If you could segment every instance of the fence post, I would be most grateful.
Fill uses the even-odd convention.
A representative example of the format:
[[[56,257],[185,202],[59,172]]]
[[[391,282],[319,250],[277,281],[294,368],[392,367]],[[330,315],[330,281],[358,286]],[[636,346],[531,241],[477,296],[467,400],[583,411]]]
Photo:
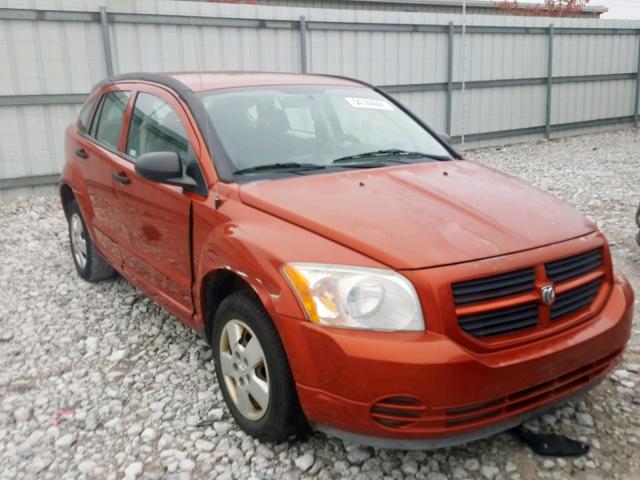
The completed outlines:
[[[450,21],[448,29],[448,48],[447,81],[447,91],[446,114],[446,133],[451,136],[452,126],[452,108],[453,86],[453,82],[454,36],[454,23]]]
[[[640,35],[638,35],[639,42],[638,49],[638,60],[636,74],[636,90],[635,95],[634,116],[634,125],[637,129],[639,122],[639,113],[640,91]]]
[[[306,20],[305,16],[300,16],[299,22],[300,32],[300,51],[301,69],[302,73],[307,73],[307,59],[306,36],[307,29],[306,26]]]
[[[551,114],[552,92],[553,66],[553,54],[554,32],[554,27],[551,23],[548,30],[548,57],[547,80],[546,102],[545,131],[546,138],[549,139],[551,134]]]
[[[105,6],[100,6],[100,17],[104,52],[105,58],[105,62],[107,77],[110,77],[114,75],[113,66],[111,51],[109,31],[108,18],[106,8]]]

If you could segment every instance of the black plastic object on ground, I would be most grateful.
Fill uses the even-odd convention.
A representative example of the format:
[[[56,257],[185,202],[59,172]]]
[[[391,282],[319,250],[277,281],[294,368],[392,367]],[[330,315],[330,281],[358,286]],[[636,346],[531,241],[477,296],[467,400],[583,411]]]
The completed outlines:
[[[562,435],[552,434],[539,434],[525,428],[521,425],[512,430],[513,434],[530,448],[538,455],[563,457],[566,456],[581,456],[589,453],[590,445],[574,440]]]

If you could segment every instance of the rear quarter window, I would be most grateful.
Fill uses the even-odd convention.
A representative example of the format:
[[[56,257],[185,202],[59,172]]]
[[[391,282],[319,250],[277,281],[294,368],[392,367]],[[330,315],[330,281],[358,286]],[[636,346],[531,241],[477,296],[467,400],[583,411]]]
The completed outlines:
[[[77,127],[81,132],[85,133],[89,131],[93,110],[98,98],[99,97],[95,96],[87,101],[82,108],[78,116],[77,123]]]
[[[99,141],[113,148],[117,148],[120,132],[125,110],[130,96],[130,92],[117,91],[107,93],[103,96],[101,104],[91,128],[93,136]]]

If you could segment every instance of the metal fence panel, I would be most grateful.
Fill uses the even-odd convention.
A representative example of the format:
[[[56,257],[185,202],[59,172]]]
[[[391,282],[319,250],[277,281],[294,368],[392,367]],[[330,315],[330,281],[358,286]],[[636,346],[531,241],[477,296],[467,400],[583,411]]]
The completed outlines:
[[[79,109],[79,105],[42,105],[30,106],[24,106],[0,107],[0,179],[14,178],[35,176],[60,172],[64,162],[63,150],[64,146],[64,130],[69,121],[77,116]]]
[[[465,39],[465,56],[467,60],[465,66],[465,80],[487,80],[542,77],[546,75],[547,43],[546,34],[534,34],[526,35],[491,33],[487,34],[477,33],[468,33]],[[462,68],[462,36],[456,35],[454,42],[454,80],[460,81],[463,75]]]
[[[336,74],[360,79],[376,85],[387,85],[446,82],[447,77],[448,39],[445,33],[350,31],[311,30],[309,36],[310,56],[310,72]]]
[[[604,118],[621,117],[634,115],[635,80],[620,81],[583,82],[574,84],[566,84],[554,85],[552,97],[552,103],[554,107],[552,117],[552,124],[559,124]]]
[[[544,125],[545,119],[545,99],[546,91],[544,86],[516,86],[512,87],[503,87],[472,89],[465,92],[465,102],[464,109],[461,105],[461,91],[455,91],[453,98],[453,135],[477,133],[493,132],[518,128],[524,128]],[[464,125],[460,116],[462,111],[465,115]]]
[[[394,97],[404,104],[410,106],[411,110],[421,118],[427,122],[436,132],[446,132],[446,118],[445,113],[447,99],[446,92],[435,91],[437,92],[417,92],[395,93]]]
[[[562,76],[590,75],[599,74],[635,72],[636,62],[636,56],[638,49],[638,35],[592,35],[586,34],[584,35],[557,35],[555,42],[555,50],[553,70],[555,75]]]

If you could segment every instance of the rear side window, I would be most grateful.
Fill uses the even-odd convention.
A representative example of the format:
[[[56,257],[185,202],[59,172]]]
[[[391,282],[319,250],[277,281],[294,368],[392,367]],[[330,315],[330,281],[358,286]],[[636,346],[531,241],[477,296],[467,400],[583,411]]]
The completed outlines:
[[[131,121],[126,152],[130,156],[136,158],[143,154],[153,152],[163,152],[168,151],[177,153],[182,160],[186,157],[188,148],[188,141],[186,133],[178,114],[167,102],[157,96],[141,92],[137,96]]]
[[[80,131],[84,133],[88,132],[91,120],[91,116],[93,109],[98,97],[96,96],[87,101],[80,111],[77,122],[77,126]]]
[[[124,114],[130,94],[131,93],[119,91],[117,92],[110,92],[104,95],[97,117],[93,123],[92,128],[92,133],[95,138],[106,145],[116,148],[118,144],[119,135]]]

